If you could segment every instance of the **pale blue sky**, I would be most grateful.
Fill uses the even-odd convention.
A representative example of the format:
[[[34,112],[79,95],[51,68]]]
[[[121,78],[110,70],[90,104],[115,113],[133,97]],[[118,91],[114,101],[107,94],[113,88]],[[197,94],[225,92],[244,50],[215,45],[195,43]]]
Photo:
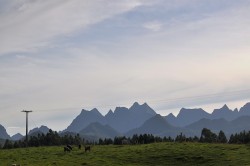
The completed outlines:
[[[210,112],[226,103],[233,108],[242,106],[245,102],[250,101],[250,12],[250,0],[244,0],[147,0],[77,0],[73,1],[61,0],[50,1],[46,0],[0,0],[0,124],[4,125],[11,135],[19,131],[24,133],[25,117],[20,111],[24,109],[35,110],[30,116],[31,120],[31,128],[46,124],[54,130],[62,130],[67,127],[74,117],[79,113],[82,108],[90,109],[95,106],[104,114],[116,106],[131,106],[134,101],[146,102],[162,115],[166,115],[172,112],[177,113],[183,107],[203,107]],[[189,97],[209,95],[216,94],[208,97],[190,98]]]

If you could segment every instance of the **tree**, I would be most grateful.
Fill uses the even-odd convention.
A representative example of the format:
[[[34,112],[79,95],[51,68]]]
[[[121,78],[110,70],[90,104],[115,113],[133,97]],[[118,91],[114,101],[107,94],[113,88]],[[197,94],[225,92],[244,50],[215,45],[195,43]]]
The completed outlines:
[[[104,145],[104,141],[100,138],[99,139],[99,145]]]
[[[204,128],[203,129],[201,133],[200,142],[213,143],[217,142],[217,135],[209,130],[210,129]]]
[[[218,142],[221,143],[227,143],[228,141],[223,131],[221,130],[219,133],[218,138]]]
[[[133,135],[131,140],[132,144],[138,144],[138,142],[139,138],[137,134],[135,134]]]
[[[15,141],[13,147],[15,148],[19,148],[20,146],[18,142],[19,141]]]
[[[186,140],[186,136],[181,133],[181,134],[176,136],[175,141],[176,142],[185,142]]]
[[[12,141],[11,141],[8,139],[7,138],[3,147],[3,149],[9,149],[13,148],[13,144]]]

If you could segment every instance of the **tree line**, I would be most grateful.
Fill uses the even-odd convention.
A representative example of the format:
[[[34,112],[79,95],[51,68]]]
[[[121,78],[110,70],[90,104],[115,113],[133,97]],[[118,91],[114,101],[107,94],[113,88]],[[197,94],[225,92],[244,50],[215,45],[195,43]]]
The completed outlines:
[[[235,138],[234,135],[231,136],[229,142],[227,139],[223,131],[220,131],[218,135],[210,130],[206,128],[204,128],[202,129],[200,138],[196,136],[192,137],[187,137],[183,134],[181,133],[174,138],[170,137],[163,137],[155,136],[151,134],[142,134],[138,135],[136,134],[131,137],[128,137],[128,138],[124,136],[122,137],[115,137],[113,141],[109,139],[99,139],[99,144],[105,145],[112,144],[119,145],[123,144],[124,139],[125,140],[131,144],[145,144],[159,142],[191,142],[210,143],[242,143],[244,142],[235,142],[237,141],[232,142],[231,138],[237,139],[239,137]],[[242,136],[244,136],[246,137],[247,135],[245,131],[244,133],[246,134]],[[249,143],[249,139],[248,142],[247,142],[245,138],[245,143]],[[250,137],[250,132],[248,134]]]
[[[79,134],[73,135],[75,136],[69,135],[60,136],[56,131],[52,131],[51,128],[47,134],[41,134],[39,133],[35,136],[30,136],[28,141],[28,145],[29,147],[48,146],[57,146],[70,144],[73,145],[77,145],[82,144],[83,141],[84,143],[84,139],[81,138]],[[27,145],[26,140],[24,139],[16,141],[12,141],[7,139],[2,147],[1,145],[0,145],[3,149],[20,148],[26,147]]]
[[[92,142],[88,142],[90,141],[84,139],[78,134],[73,136],[69,134],[61,136],[55,131],[49,130],[48,134],[39,134],[36,136],[29,136],[28,147],[49,146],[57,146],[71,144],[69,145],[90,144],[108,145],[112,144],[116,145],[129,144],[146,144],[160,142],[189,142],[212,143],[218,143],[241,144],[246,144],[250,143],[250,131],[247,132],[245,131],[231,135],[229,141],[222,130],[217,134],[206,128],[202,128],[201,135],[200,137],[195,136],[193,137],[187,137],[181,133],[174,138],[170,137],[163,137],[155,136],[151,134],[135,134],[131,137],[127,137],[123,136],[119,137],[115,137],[114,139],[108,138],[102,139],[101,137],[98,141]],[[27,147],[25,140],[13,141],[7,139],[5,142],[0,148],[6,149]]]

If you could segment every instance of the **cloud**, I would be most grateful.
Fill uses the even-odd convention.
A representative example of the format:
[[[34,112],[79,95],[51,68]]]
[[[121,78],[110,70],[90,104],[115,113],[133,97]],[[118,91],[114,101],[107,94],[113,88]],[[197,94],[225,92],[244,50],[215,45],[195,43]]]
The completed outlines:
[[[6,54],[12,52],[26,52],[35,51],[41,47],[50,46],[56,38],[69,36],[90,26],[113,16],[133,9],[138,6],[142,5],[142,1],[117,1],[113,0],[109,1],[97,0],[98,1],[86,0],[88,1],[76,0],[72,1],[62,0],[47,1],[41,0],[24,0],[22,1],[14,1],[15,3],[11,5],[6,5],[7,11],[0,13],[0,20],[1,24],[0,29],[0,55]]]
[[[33,1],[21,0],[23,1],[14,1],[1,9],[0,20],[0,55],[7,55],[0,57],[0,110],[7,112],[0,117],[0,121],[7,119],[9,126],[19,126],[12,117],[24,109],[31,109],[35,111],[32,116],[36,121],[42,118],[41,124],[50,124],[61,130],[68,124],[61,125],[65,121],[69,122],[84,108],[98,107],[103,114],[110,109],[120,105],[129,107],[134,101],[147,102],[157,110],[168,112],[169,109],[178,111],[180,107],[203,105],[219,102],[229,102],[247,99],[250,93],[239,94],[232,96],[204,98],[195,100],[183,100],[163,102],[153,102],[155,101],[212,94],[225,94],[231,91],[249,89],[249,63],[250,59],[249,40],[249,5],[219,5],[229,1],[221,1],[214,4],[209,1],[175,1],[173,5],[169,2],[163,1],[117,1],[77,1],[43,1],[39,0]],[[59,112],[63,116],[58,116]]]
[[[10,129],[18,129],[22,127],[15,126],[11,126],[7,128]]]
[[[161,30],[162,26],[162,24],[161,23],[157,21],[152,21],[154,22],[148,22],[143,25],[143,27],[149,30],[156,32]]]

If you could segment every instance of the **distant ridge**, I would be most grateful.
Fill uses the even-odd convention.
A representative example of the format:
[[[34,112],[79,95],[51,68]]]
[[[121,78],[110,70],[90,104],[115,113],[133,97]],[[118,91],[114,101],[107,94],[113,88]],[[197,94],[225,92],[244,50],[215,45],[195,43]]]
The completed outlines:
[[[176,122],[175,126],[178,126],[183,127],[189,124],[199,120],[202,118],[207,118],[209,117],[209,113],[208,113],[202,109],[200,108],[194,109],[190,109],[182,108],[176,118]]]
[[[38,128],[39,127],[33,128],[33,129],[29,131],[29,135],[45,134],[47,134],[49,132],[49,128],[46,126],[43,125],[41,126]]]
[[[223,118],[227,120],[231,120],[235,119],[240,116],[238,111],[237,110],[233,111],[229,109],[227,105],[225,104],[222,108],[218,109],[214,109],[213,113],[212,111],[211,118],[209,119],[216,119]]]
[[[103,125],[97,122],[95,122],[90,124],[85,128],[83,129],[79,132],[82,136],[94,137],[101,138],[114,138],[116,136],[122,135],[121,134],[112,128],[108,125]]]
[[[236,108],[232,110],[225,104],[221,108],[215,109],[211,114],[206,112],[201,108],[196,108],[192,109],[188,108],[182,108],[177,116],[175,116],[171,113],[164,117],[158,114],[146,103],[140,105],[137,101],[130,108],[122,107],[116,107],[114,111],[111,110],[104,116],[95,108],[89,111],[83,109],[80,114],[76,117],[64,131],[60,132],[60,135],[70,134],[71,135],[75,135],[79,132],[85,138],[98,140],[98,136],[102,138],[107,137],[111,138],[115,136],[139,134],[143,134],[146,133],[161,136],[170,136],[174,137],[178,134],[182,133],[188,136],[200,136],[201,129],[205,127],[210,129],[214,132],[218,132],[219,130],[223,130],[227,136],[234,133],[244,130],[250,131],[250,103],[247,103],[242,107],[239,110]],[[47,133],[50,129],[44,125],[39,128],[35,128],[30,131],[29,135],[35,135],[39,133]],[[12,139],[7,133],[4,127],[0,125],[0,138],[5,139]]]
[[[135,102],[130,108],[122,107],[118,107],[117,106],[113,113],[111,109],[104,117],[96,108],[91,110],[92,111],[82,110],[82,111],[72,122],[63,132],[79,132],[90,124],[95,122],[99,123],[103,125],[108,125],[120,133],[124,133],[143,124],[146,120],[156,115],[155,111],[151,108],[145,103],[141,105],[137,102]]]
[[[114,113],[109,112],[105,117],[108,124],[116,130],[122,133],[124,133],[134,128],[136,128],[140,126],[147,120],[152,117],[156,115],[156,112],[150,107],[149,107],[147,103],[145,103],[141,105],[139,103],[135,102],[129,109],[125,107],[116,107]]]
[[[161,133],[169,132],[169,133],[173,132],[177,132],[179,131],[178,128],[175,127],[169,124],[165,119],[165,118],[158,114],[144,122],[143,125],[138,128],[132,130],[126,133],[126,135],[131,136],[134,134],[152,134],[160,136],[163,134]]]
[[[0,138],[5,139],[11,139],[11,138],[8,134],[5,128],[3,128],[5,127],[0,124]]]
[[[250,116],[240,116],[242,117],[238,117],[238,118],[231,121],[226,120],[222,118],[220,119],[212,119],[214,120],[208,119],[202,119],[187,126],[185,127],[188,129],[192,131],[193,131],[197,136],[203,128],[208,128],[213,131],[217,133],[221,130],[225,132],[225,134],[229,137],[231,134],[239,132],[244,130],[249,131],[250,131]]]
[[[11,137],[11,140],[15,141],[20,140],[24,137],[22,134],[18,133],[14,135]]]
[[[220,119],[222,118],[229,121],[236,119],[242,116],[250,116],[250,103],[246,103],[243,107],[242,106],[238,112],[238,109],[236,108],[233,110],[229,109],[227,105],[226,104],[220,108],[218,109],[214,109],[214,110],[211,114],[207,112],[200,108],[198,109],[190,109],[182,108],[176,118],[172,113],[166,116],[165,115],[165,119],[171,124],[175,126],[183,127],[188,125],[205,118],[205,119],[209,119],[211,120],[216,119]]]
[[[106,124],[106,120],[105,119],[99,111],[95,108],[90,111],[84,110],[84,108],[81,112],[63,132],[69,131],[70,132],[80,132],[83,128],[87,127],[90,123],[97,122],[101,124]]]

